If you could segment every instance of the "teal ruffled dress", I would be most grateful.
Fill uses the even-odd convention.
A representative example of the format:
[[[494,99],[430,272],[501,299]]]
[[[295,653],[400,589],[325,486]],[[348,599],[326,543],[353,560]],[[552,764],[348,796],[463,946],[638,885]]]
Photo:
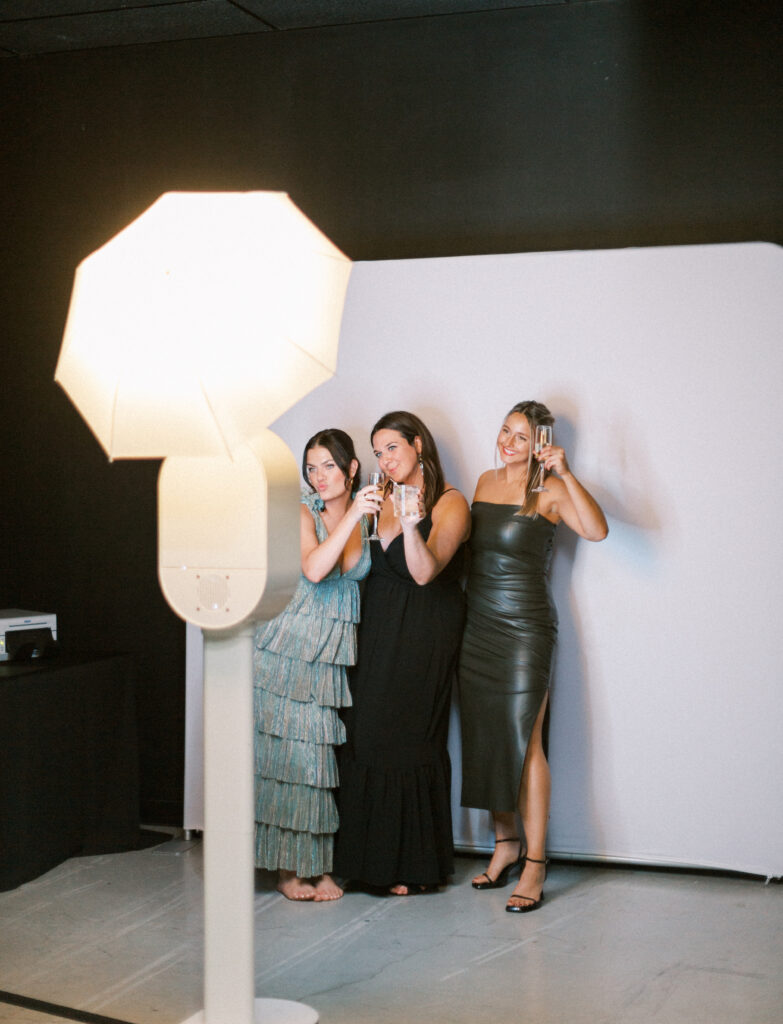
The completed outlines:
[[[337,565],[323,581],[314,584],[302,575],[286,610],[274,619],[260,624],[255,634],[254,669],[255,759],[255,863],[258,868],[291,870],[304,879],[332,871],[333,839],[339,822],[333,789],[339,784],[334,746],[345,742],[345,730],[337,709],[351,705],[346,668],[356,663],[356,634],[360,608],[359,581],[369,573],[370,556],[365,519],[361,520],[362,553],[357,564],[343,575]],[[318,542],[325,540],[328,534],[317,507],[321,500],[314,494],[301,499],[313,516]]]

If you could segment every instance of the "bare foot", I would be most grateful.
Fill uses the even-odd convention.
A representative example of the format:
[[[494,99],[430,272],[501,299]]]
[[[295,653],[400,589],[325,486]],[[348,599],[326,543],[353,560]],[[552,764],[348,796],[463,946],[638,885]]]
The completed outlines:
[[[392,895],[401,896],[407,896],[434,892],[438,889],[438,885],[409,885],[401,883],[391,887],[388,892]]]
[[[521,852],[521,843],[519,839],[498,840],[485,873],[476,876],[472,879],[472,883],[486,884],[488,880],[495,881],[504,869],[518,860]]]
[[[315,899],[316,891],[315,887],[309,882],[295,875],[293,871],[279,870],[277,888],[288,900],[303,901],[310,901]]]
[[[315,893],[314,898],[315,902],[337,900],[344,895],[343,889],[326,873],[321,876],[313,880],[313,884]]]

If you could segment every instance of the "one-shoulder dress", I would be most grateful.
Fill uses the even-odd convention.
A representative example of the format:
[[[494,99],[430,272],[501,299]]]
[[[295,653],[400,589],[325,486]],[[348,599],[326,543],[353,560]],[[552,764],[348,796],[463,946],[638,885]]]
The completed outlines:
[[[255,637],[254,668],[255,758],[255,861],[257,868],[293,870],[299,878],[316,877],[332,870],[333,839],[338,823],[334,789],[338,783],[335,746],[345,741],[345,730],[337,710],[351,703],[346,669],[356,661],[356,629],[360,608],[359,582],[369,571],[370,559],[366,525],[362,518],[362,552],[358,563],[343,574],[336,565],[329,575],[316,584],[301,576],[291,601],[279,616],[258,626]],[[302,499],[312,514],[319,543],[326,539],[328,533],[318,511],[316,497],[309,495]]]
[[[364,589],[357,665],[349,672],[353,704],[343,715],[347,728],[347,743],[340,749],[339,830],[336,841],[335,870],[339,876],[373,886],[388,887],[397,884],[439,885],[453,872],[453,843],[450,798],[451,770],[447,741],[450,701],[464,617],[464,597],[460,583],[464,552],[462,547],[431,584],[417,585],[406,568],[403,537],[400,533],[384,551],[380,543],[371,544],[372,567]],[[433,524],[429,515],[418,526],[426,540]]]
[[[459,685],[462,744],[462,806],[510,812],[516,810],[523,764],[532,728],[549,687],[557,628],[557,614],[550,592],[549,579],[555,524],[545,518],[517,515],[519,506],[475,501],[472,506],[471,561],[467,587],[467,621],[460,654]]]

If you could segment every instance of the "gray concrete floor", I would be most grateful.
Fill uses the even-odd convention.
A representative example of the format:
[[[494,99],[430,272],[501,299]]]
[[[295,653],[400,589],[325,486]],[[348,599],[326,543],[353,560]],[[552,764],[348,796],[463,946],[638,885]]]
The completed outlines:
[[[439,894],[413,898],[380,898],[356,892],[330,904],[291,904],[273,890],[271,876],[257,872],[255,898],[257,995],[304,1002],[318,1010],[322,1024],[499,1024],[518,1021],[529,1024],[778,1024],[783,1020],[783,888],[752,878],[562,863],[551,864],[544,905],[533,914],[513,915],[503,912],[508,889],[477,893],[468,884],[485,860],[459,856],[453,884]],[[202,850],[200,842],[174,838],[148,850],[118,855],[72,859],[31,883],[0,895],[0,990],[139,1024],[178,1024],[202,1007]],[[6,1024],[56,1024],[64,1018],[0,1003],[0,1020]]]

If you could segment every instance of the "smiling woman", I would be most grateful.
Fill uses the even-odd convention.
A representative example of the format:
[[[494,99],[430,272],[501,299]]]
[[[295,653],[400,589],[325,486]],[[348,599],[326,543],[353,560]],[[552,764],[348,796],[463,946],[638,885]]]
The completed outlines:
[[[370,438],[380,467],[393,483],[421,487],[422,497],[414,512],[396,517],[390,495],[386,497],[378,519],[380,542],[372,545],[372,566],[363,598],[358,661],[350,676],[353,706],[344,712],[348,739],[340,757],[339,829],[334,866],[342,876],[402,896],[430,890],[445,882],[453,869],[453,847],[450,805],[450,762],[446,745],[452,680],[464,615],[464,601],[460,585],[463,545],[469,533],[469,512],[465,498],[445,481],[437,449],[429,429],[412,413],[398,412],[385,415],[374,427]]]
[[[542,736],[558,622],[548,580],[555,529],[560,520],[586,540],[602,540],[607,534],[607,523],[597,503],[573,475],[562,447],[533,444],[540,427],[551,428],[555,418],[541,402],[529,401],[516,404],[506,416],[495,442],[502,469],[485,471],[478,480],[472,508],[471,565],[467,591],[468,613],[459,670],[463,753],[463,806],[490,809],[494,819],[496,848],[486,871],[472,880],[478,891],[502,887],[515,867],[522,873],[505,910],[522,914],[538,908],[544,898],[546,829],[549,815],[550,777]],[[519,810],[525,837],[515,824]],[[542,482],[547,469],[557,473]]]

